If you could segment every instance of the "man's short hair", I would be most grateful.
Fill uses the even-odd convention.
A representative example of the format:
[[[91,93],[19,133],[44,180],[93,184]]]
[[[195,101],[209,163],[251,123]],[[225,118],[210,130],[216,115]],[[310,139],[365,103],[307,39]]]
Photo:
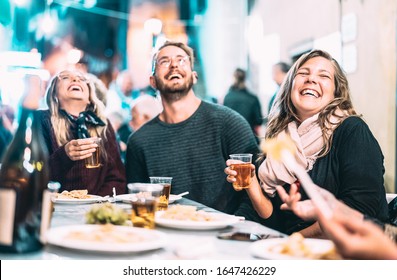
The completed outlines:
[[[153,56],[152,63],[152,75],[156,74],[155,73],[155,69],[158,55],[160,51],[164,48],[168,46],[174,46],[180,48],[185,51],[186,54],[188,55],[192,70],[194,67],[194,52],[192,48],[181,42],[173,41],[166,41],[157,51]]]

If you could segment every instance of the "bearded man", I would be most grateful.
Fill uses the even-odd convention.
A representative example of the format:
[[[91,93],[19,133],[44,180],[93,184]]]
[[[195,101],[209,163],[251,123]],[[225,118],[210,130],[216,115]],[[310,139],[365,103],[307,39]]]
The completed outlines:
[[[153,57],[153,69],[150,83],[153,88],[157,89],[161,96],[163,111],[156,117],[144,125],[129,138],[127,149],[126,162],[127,182],[149,182],[149,176],[162,176],[173,177],[171,190],[173,194],[189,191],[188,198],[225,213],[242,215],[249,219],[251,214],[255,213],[245,192],[236,192],[230,183],[226,181],[224,173],[225,163],[231,153],[252,153],[255,157],[259,151],[254,135],[247,121],[240,115],[234,111],[224,106],[205,102],[195,95],[193,86],[197,81],[197,73],[193,70],[194,62],[193,50],[184,43],[167,41]]]

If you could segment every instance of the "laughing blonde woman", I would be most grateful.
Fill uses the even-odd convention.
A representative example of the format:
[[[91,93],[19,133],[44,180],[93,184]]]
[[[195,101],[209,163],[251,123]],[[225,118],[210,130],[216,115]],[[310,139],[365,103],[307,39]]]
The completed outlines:
[[[48,88],[46,99],[49,109],[42,111],[42,118],[43,132],[50,155],[51,175],[51,180],[61,182],[61,190],[87,189],[89,194],[102,195],[112,195],[114,187],[117,193],[125,193],[126,187],[125,169],[121,160],[113,128],[104,115],[104,104],[96,97],[94,86],[84,74],[74,70],[66,70],[61,72],[53,78]],[[94,140],[101,138],[100,144],[101,154],[101,165],[97,168],[86,168],[84,160],[92,155],[98,145]]]

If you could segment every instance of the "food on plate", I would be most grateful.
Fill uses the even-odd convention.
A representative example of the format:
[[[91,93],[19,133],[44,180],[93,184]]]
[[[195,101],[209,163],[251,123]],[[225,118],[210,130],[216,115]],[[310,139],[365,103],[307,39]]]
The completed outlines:
[[[296,145],[288,135],[285,135],[285,137],[281,138],[266,139],[261,146],[262,149],[265,154],[270,157],[276,160],[281,161],[281,155],[283,150],[289,151],[292,155],[295,154],[296,149]]]
[[[116,205],[108,202],[105,203],[93,205],[90,210],[86,214],[86,222],[89,224],[108,224],[121,225],[125,224],[128,219],[128,215],[123,209]]]
[[[82,189],[84,190],[78,190],[66,191],[66,190],[61,193],[56,195],[56,198],[59,199],[84,199],[91,198],[90,194],[89,196],[88,194],[88,190],[86,189]]]
[[[117,230],[117,227],[110,224],[100,226],[99,228],[94,228],[88,231],[86,230],[75,230],[68,233],[64,238],[70,240],[86,241],[90,242],[109,243],[136,243],[144,241],[145,237],[129,231]]]
[[[168,208],[160,218],[177,220],[190,221],[212,221],[219,220],[210,213],[201,210],[197,210],[197,207],[193,206],[185,205],[175,205],[173,206]]]
[[[273,246],[268,249],[272,253],[282,254],[290,256],[299,258],[318,259],[341,259],[340,255],[336,251],[335,247],[333,246],[327,251],[316,252],[309,244],[305,242],[305,238],[301,234],[296,232],[291,235],[287,238],[285,238],[285,242],[280,243]]]

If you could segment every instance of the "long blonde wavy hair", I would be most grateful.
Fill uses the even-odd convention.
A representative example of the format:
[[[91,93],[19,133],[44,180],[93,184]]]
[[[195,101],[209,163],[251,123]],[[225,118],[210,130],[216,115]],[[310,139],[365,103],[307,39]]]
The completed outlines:
[[[350,95],[350,91],[347,78],[344,72],[336,60],[327,52],[320,50],[313,50],[301,56],[290,69],[276,96],[274,103],[269,115],[269,119],[265,135],[265,139],[276,137],[281,131],[285,130],[290,122],[295,121],[299,124],[301,123],[291,99],[291,95],[294,79],[299,68],[300,68],[309,60],[316,57],[322,57],[330,61],[334,68],[335,73],[334,78],[335,90],[334,94],[335,98],[323,109],[320,111],[318,121],[323,135],[325,146],[321,153],[320,152],[319,157],[324,156],[330,151],[332,142],[332,137],[326,132],[328,128],[335,124],[330,122],[330,117],[333,116],[340,119],[340,116],[336,114],[336,110],[339,109],[345,111],[348,116],[357,115],[352,103]]]
[[[51,115],[51,121],[52,125],[58,145],[61,146],[72,140],[73,140],[73,132],[71,128],[71,123],[65,115],[61,113],[61,109],[60,104],[58,99],[59,81],[58,75],[55,75],[51,81],[46,93],[46,101],[50,111]],[[88,130],[91,137],[100,137],[106,140],[106,131],[108,124],[104,111],[105,111],[105,107],[103,103],[99,100],[95,93],[95,87],[93,83],[88,79],[89,99],[90,103],[85,110],[89,110],[95,113],[106,125],[102,126],[92,127],[94,126],[87,125]],[[106,150],[102,149],[104,155],[106,156]],[[100,145],[103,146],[103,142],[102,140]]]

